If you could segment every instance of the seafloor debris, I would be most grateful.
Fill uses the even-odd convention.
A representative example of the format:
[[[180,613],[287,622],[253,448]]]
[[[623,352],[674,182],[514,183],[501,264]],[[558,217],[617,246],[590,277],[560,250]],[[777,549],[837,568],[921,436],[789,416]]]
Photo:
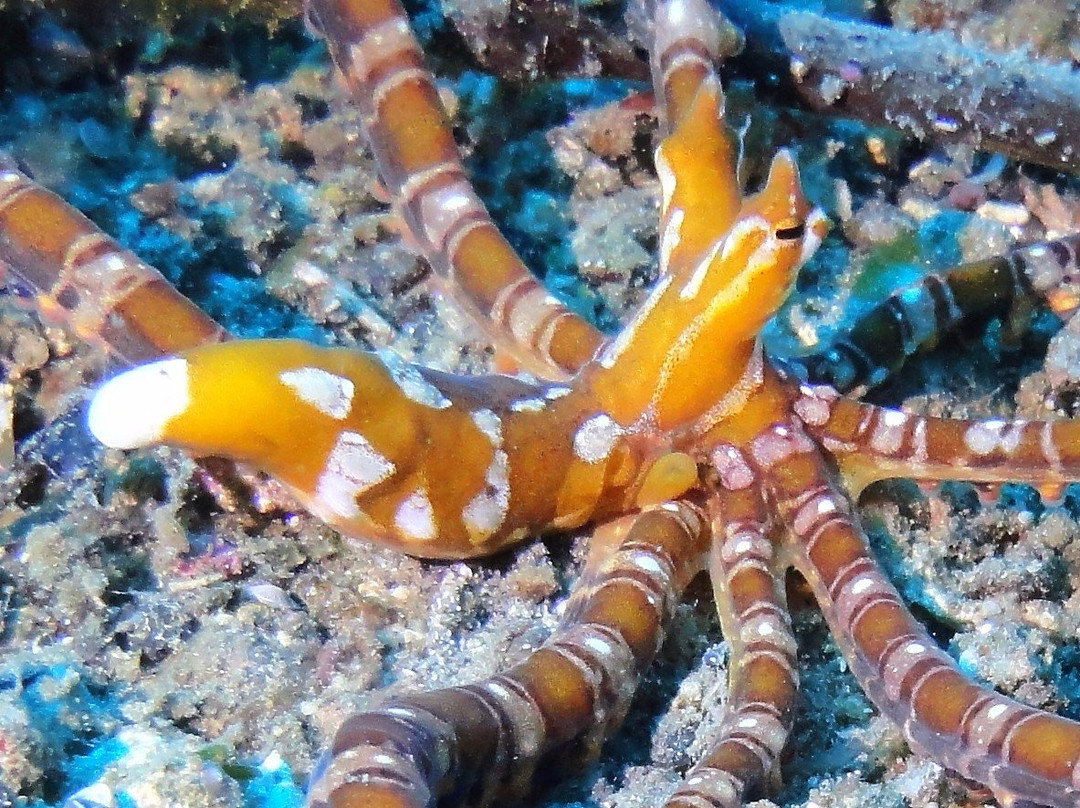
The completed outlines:
[[[863,23],[842,21],[766,3],[722,5],[736,23],[747,28],[748,59],[784,70],[782,83],[813,108],[877,124],[885,124],[923,140],[946,141],[959,140],[1018,159],[1069,170],[1080,155],[1080,76],[1068,64],[1043,61],[1026,49],[1003,53],[969,42],[960,45],[955,34],[902,31]]]

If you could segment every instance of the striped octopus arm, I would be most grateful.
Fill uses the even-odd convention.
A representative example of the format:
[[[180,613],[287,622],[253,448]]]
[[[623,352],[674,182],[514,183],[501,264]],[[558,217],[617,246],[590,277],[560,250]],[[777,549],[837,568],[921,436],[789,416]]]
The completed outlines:
[[[689,772],[664,808],[736,808],[757,794],[765,793],[779,784],[779,758],[790,732],[798,684],[795,642],[786,605],[782,574],[771,538],[771,521],[756,488],[720,492],[712,499],[714,541],[710,559],[710,576],[714,584],[715,600],[730,651],[728,697],[724,716],[711,747]]]
[[[1064,420],[986,419],[957,419],[914,415],[901,410],[876,406],[842,397],[828,387],[803,387],[794,407],[809,431],[836,457],[848,487],[856,493],[870,483],[895,476],[931,481],[956,480],[986,483],[1025,482],[1044,490],[1047,495],[1055,494],[1063,483],[1080,481],[1080,421]]]
[[[67,324],[79,338],[104,345],[124,363],[132,364],[155,359],[185,349],[221,341],[227,336],[222,328],[182,295],[156,270],[119,245],[84,216],[53,193],[38,185],[8,158],[0,156],[0,280],[8,276],[33,297],[38,310],[51,319]]]
[[[668,503],[645,511],[604,532],[590,548],[587,576],[568,606],[566,619],[552,637],[523,662],[478,683],[399,697],[381,707],[351,716],[341,726],[308,795],[310,808],[431,808],[444,796],[457,804],[486,806],[524,797],[536,780],[567,772],[566,766],[596,757],[603,739],[617,727],[625,713],[639,675],[656,653],[681,591],[704,565],[709,535],[708,524],[697,508],[685,503]]]
[[[963,326],[997,317],[1005,318],[1009,330],[1016,332],[1024,325],[1034,303],[1044,300],[1063,321],[1073,314],[1080,300],[1080,270],[1077,265],[1077,251],[1080,246],[1080,233],[1055,240],[1017,247],[1003,255],[957,266],[947,271],[926,276],[917,283],[898,290],[857,320],[851,330],[823,351],[794,360],[805,368],[807,377],[812,383],[829,385],[844,393],[857,392],[880,385],[904,364],[907,359],[923,348],[932,347],[941,337]]]
[[[879,710],[899,726],[912,748],[970,779],[987,784],[1004,806],[1022,801],[1055,808],[1076,808],[1080,803],[1080,724],[1020,703],[970,681],[910,613],[873,558],[868,542],[833,473],[826,467],[811,438],[802,428],[781,425],[758,439],[767,443],[771,467],[766,472],[765,482],[778,505],[778,516],[791,526],[790,549],[793,566],[806,578],[853,673]]]
[[[589,361],[603,341],[598,331],[547,292],[500,233],[469,181],[431,73],[424,66],[423,54],[413,36],[405,12],[396,0],[308,0],[304,6],[311,27],[326,40],[341,78],[361,110],[382,181],[393,198],[418,247],[450,293],[465,306],[496,344],[524,368],[546,378],[563,380]]]

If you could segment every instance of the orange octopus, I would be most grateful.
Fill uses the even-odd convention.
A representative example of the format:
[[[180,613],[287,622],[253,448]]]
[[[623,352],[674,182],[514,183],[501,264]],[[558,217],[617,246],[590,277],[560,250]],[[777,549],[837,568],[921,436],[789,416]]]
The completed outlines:
[[[94,393],[88,427],[100,441],[119,450],[166,444],[260,468],[289,488],[306,509],[340,531],[424,558],[459,559],[489,555],[542,533],[592,526],[586,563],[557,632],[524,660],[474,684],[394,697],[344,720],[309,787],[309,806],[401,808],[499,804],[525,796],[571,761],[592,760],[625,715],[639,677],[656,654],[676,605],[693,577],[707,570],[731,659],[726,713],[709,747],[665,803],[667,808],[739,806],[775,788],[797,701],[798,669],[785,583],[790,569],[802,575],[860,686],[915,751],[988,788],[1003,805],[1080,806],[1080,723],[1020,703],[971,681],[918,623],[879,567],[852,504],[866,485],[890,477],[1047,485],[1080,480],[1080,422],[947,419],[874,406],[805,380],[763,351],[760,331],[788,296],[799,269],[826,235],[826,218],[803,196],[793,155],[777,153],[760,191],[745,195],[738,179],[738,148],[724,121],[724,97],[714,70],[727,29],[703,0],[666,0],[656,10],[652,58],[656,90],[668,131],[655,154],[661,189],[658,280],[630,321],[610,340],[544,290],[507,245],[468,182],[436,89],[397,0],[307,0],[306,11],[361,110],[382,178],[419,249],[523,373],[464,377],[410,364],[392,354],[317,348],[299,341],[232,341],[148,268],[9,165],[0,175],[0,262],[38,291],[42,308],[61,312],[78,333],[104,340],[127,360],[169,355],[120,374]],[[1036,296],[1069,301],[1076,243],[1067,239],[1015,250],[1006,257],[934,276],[890,299],[824,361],[877,367],[876,350],[905,354],[970,314]]]

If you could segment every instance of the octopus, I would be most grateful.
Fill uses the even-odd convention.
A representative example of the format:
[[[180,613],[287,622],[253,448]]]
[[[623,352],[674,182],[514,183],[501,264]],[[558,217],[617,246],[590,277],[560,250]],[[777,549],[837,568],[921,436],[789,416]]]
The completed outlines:
[[[35,297],[38,308],[135,366],[100,385],[88,406],[87,427],[101,443],[121,451],[163,445],[261,470],[285,487],[303,508],[336,530],[418,558],[446,560],[485,558],[552,531],[588,531],[583,570],[550,637],[516,663],[474,683],[394,695],[344,716],[310,781],[308,805],[407,807],[505,804],[595,758],[620,724],[689,587],[706,573],[730,658],[724,713],[701,754],[662,803],[668,808],[739,805],[776,792],[798,702],[799,664],[789,602],[793,591],[814,600],[859,686],[914,752],[985,788],[1003,805],[1080,806],[1080,724],[973,682],[915,618],[876,558],[854,504],[863,490],[883,480],[1023,482],[1047,491],[1080,478],[1080,424],[1066,420],[946,418],[878,406],[843,394],[879,383],[917,349],[972,318],[1012,314],[1043,298],[1063,317],[1075,309],[1076,238],[1047,241],[936,274],[896,293],[821,354],[781,362],[763,349],[761,331],[787,300],[801,268],[827,236],[827,217],[804,197],[793,153],[777,152],[758,191],[743,191],[739,142],[729,129],[715,64],[737,38],[702,0],[666,0],[656,10],[651,54],[656,98],[665,131],[654,159],[661,189],[657,280],[619,333],[609,338],[543,288],[501,235],[468,180],[434,81],[396,0],[307,0],[306,13],[358,107],[386,191],[411,240],[443,284],[486,331],[508,373],[462,376],[407,362],[393,353],[322,348],[297,340],[234,340],[151,269],[6,160],[0,172],[0,265]]]

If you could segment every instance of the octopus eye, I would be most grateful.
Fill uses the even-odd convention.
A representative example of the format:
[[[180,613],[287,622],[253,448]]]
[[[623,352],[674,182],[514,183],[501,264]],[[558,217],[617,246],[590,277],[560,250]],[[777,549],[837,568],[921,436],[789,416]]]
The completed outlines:
[[[805,232],[805,224],[803,221],[779,226],[773,231],[776,238],[782,241],[788,241],[801,239]]]

